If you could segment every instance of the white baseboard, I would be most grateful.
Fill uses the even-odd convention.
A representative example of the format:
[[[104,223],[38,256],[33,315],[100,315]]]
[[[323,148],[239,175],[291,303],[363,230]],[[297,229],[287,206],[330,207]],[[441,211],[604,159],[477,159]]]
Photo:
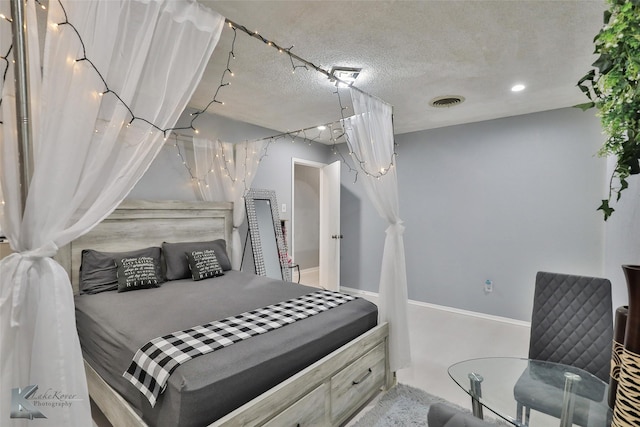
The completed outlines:
[[[531,326],[530,322],[499,316],[492,315],[466,310],[445,306],[408,299],[409,304],[427,308],[435,309],[473,317],[521,326],[530,328]],[[379,293],[341,286],[340,290],[350,294],[358,295],[362,295],[374,297],[379,297]]]
[[[311,268],[301,269],[301,274],[306,274],[304,273],[311,274],[315,274],[319,273],[319,267],[313,267]]]
[[[375,292],[367,291],[348,287],[342,286],[340,286],[340,291],[343,292],[355,295],[364,295],[374,297],[379,297],[379,294]]]

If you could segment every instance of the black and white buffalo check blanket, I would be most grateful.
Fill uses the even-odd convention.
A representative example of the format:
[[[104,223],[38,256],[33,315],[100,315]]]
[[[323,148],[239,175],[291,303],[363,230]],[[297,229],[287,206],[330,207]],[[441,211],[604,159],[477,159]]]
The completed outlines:
[[[137,351],[128,369],[123,375],[127,379],[146,396],[153,408],[160,394],[165,388],[170,374],[181,364],[197,356],[206,354],[256,335],[262,334],[269,331],[328,310],[355,299],[356,297],[328,290],[321,290],[279,303],[199,326],[176,332],[151,340]]]

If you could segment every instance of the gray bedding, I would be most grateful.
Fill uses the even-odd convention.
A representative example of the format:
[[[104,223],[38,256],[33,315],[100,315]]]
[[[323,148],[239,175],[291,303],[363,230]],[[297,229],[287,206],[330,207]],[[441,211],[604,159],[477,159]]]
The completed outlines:
[[[267,390],[371,328],[377,324],[377,307],[366,300],[357,299],[322,313],[202,356],[185,363],[174,371],[156,406],[152,408],[144,396],[121,375],[129,365],[135,352],[148,341],[162,335],[227,317],[313,292],[318,289],[235,271],[226,271],[224,276],[200,281],[186,279],[166,282],[160,288],[146,289],[123,293],[111,292],[76,296],[76,322],[84,357],[98,373],[139,412],[150,426],[201,426],[209,424]]]

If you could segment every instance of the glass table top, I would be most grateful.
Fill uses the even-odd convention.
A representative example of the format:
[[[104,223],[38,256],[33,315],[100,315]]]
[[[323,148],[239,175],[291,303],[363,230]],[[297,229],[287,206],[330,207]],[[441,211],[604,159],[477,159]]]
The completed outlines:
[[[609,425],[612,414],[607,402],[608,394],[608,384],[586,371],[566,365],[549,362],[507,357],[491,357],[462,361],[449,367],[448,372],[451,378],[466,392],[484,407],[515,426],[526,426],[527,407],[532,408],[527,424],[532,427],[556,426],[576,424],[600,427]]]

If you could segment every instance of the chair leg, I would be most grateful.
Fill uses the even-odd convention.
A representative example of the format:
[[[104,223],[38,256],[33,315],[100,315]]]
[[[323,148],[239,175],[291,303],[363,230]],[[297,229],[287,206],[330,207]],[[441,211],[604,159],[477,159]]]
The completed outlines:
[[[529,424],[530,413],[531,409],[528,407],[525,408],[523,404],[519,402],[517,403],[516,420],[517,422],[524,426],[528,426]],[[523,416],[523,407],[524,409],[524,419]]]

